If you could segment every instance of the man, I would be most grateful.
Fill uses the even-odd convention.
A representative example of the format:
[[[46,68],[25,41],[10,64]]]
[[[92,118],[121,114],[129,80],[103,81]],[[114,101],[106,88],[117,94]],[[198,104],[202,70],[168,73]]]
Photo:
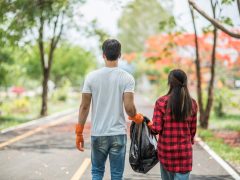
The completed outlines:
[[[123,176],[125,159],[127,138],[126,125],[123,108],[124,105],[126,113],[130,116],[133,121],[140,124],[143,120],[142,114],[136,114],[136,109],[134,103],[134,94],[135,82],[133,76],[118,68],[118,60],[121,55],[121,45],[117,40],[109,39],[102,44],[103,56],[105,63],[105,67],[90,73],[85,80],[82,92],[82,100],[79,112],[79,121],[76,127],[76,146],[80,151],[84,151],[84,141],[82,133],[88,115],[91,102],[92,100],[92,114],[91,121],[92,119],[91,136],[91,150],[92,172],[92,180],[102,180],[104,175],[105,167],[105,163],[109,154],[110,167],[111,169],[111,180],[121,180]]]

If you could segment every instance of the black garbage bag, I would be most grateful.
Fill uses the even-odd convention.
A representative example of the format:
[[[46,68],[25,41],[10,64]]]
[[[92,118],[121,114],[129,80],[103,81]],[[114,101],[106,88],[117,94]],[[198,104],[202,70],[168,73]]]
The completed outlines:
[[[131,141],[129,157],[129,161],[132,168],[135,172],[144,173],[144,174],[148,172],[151,169],[158,163],[157,150],[157,140],[155,135],[151,134],[151,132],[146,123],[144,122],[140,124],[139,125],[133,122],[132,123],[130,127],[130,135]]]

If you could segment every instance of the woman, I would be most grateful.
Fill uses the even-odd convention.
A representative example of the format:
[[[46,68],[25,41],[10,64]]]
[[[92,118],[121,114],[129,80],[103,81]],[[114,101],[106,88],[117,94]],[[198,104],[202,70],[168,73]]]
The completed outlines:
[[[160,97],[156,102],[152,122],[148,122],[148,124],[151,129],[153,133],[159,134],[158,145],[158,157],[160,162],[161,170],[161,176],[163,180],[185,180],[189,179],[189,175],[192,168],[192,144],[194,144],[194,137],[196,132],[197,110],[197,104],[195,100],[191,98],[187,85],[187,76],[185,72],[179,69],[176,69],[171,71],[168,77],[169,90],[167,95]]]

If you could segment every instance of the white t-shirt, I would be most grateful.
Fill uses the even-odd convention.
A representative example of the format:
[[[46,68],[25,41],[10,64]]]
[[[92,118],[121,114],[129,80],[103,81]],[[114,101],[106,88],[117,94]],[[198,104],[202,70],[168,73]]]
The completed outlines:
[[[86,77],[82,91],[82,93],[92,93],[92,115],[91,119],[92,121],[91,136],[110,136],[117,135],[126,134],[126,129],[127,129],[124,115],[123,106],[123,92],[130,92],[134,93],[135,83],[133,76],[121,69],[117,67],[111,68],[105,67],[98,70],[92,72]]]

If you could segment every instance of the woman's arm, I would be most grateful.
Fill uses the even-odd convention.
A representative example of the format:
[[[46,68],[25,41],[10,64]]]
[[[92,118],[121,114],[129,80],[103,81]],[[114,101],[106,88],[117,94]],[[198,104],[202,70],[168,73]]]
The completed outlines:
[[[149,126],[149,127],[153,133],[161,134],[160,133],[162,132],[163,122],[163,114],[164,116],[163,108],[163,104],[161,104],[161,101],[159,104],[158,100],[155,104],[153,116],[152,120],[152,124],[150,121]]]
[[[194,144],[194,138],[196,133],[197,123],[197,115],[198,109],[197,104],[195,100],[193,100],[193,113],[191,117],[190,127],[191,139],[191,143]]]

